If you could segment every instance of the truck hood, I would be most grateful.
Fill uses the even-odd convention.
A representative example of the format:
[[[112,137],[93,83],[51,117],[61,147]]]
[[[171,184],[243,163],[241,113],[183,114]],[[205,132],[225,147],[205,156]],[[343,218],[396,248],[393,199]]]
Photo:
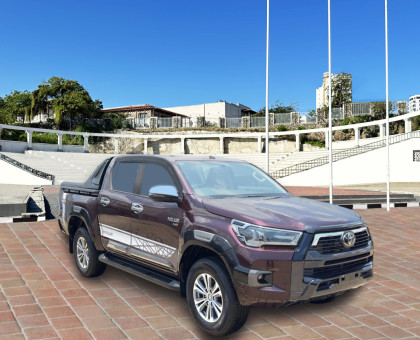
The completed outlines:
[[[257,197],[210,199],[203,200],[203,204],[208,211],[214,214],[241,221],[258,225],[293,230],[305,230],[309,232],[314,232],[342,225],[348,225],[364,223],[360,216],[351,210],[334,205],[313,200],[296,197],[291,195],[283,197]]]

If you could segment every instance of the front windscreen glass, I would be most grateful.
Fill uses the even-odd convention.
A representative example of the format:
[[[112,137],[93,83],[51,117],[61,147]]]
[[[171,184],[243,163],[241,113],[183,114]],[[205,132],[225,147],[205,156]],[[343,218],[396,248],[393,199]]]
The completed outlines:
[[[198,196],[205,197],[226,197],[243,196],[247,197],[270,196],[283,196],[287,194],[286,190],[278,183],[258,168],[248,163],[227,161],[193,161],[178,161],[177,163],[187,181],[192,189]]]

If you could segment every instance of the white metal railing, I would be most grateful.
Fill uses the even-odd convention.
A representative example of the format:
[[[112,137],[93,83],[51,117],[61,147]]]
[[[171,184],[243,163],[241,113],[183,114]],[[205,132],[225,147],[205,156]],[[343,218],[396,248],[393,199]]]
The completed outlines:
[[[353,103],[351,104],[352,108],[352,115],[354,116],[358,116],[371,115],[371,106],[370,102],[361,102],[357,103]]]
[[[191,119],[187,117],[182,117],[181,120],[181,127],[187,128],[188,127],[193,127],[193,123]]]
[[[225,120],[226,128],[241,128],[242,124],[242,119],[240,118],[226,118]]]
[[[344,109],[340,108],[332,108],[332,119],[337,120],[343,120],[345,117]]]
[[[150,126],[150,118],[148,117],[139,117],[134,119],[134,127],[137,129],[148,129]]]
[[[157,128],[172,128],[172,118],[160,118],[160,116],[157,120]]]
[[[292,124],[292,114],[290,113],[277,113],[279,114],[274,114],[274,123],[275,125],[284,124]]]
[[[265,127],[265,122],[266,118],[264,117],[250,117],[250,127]]]

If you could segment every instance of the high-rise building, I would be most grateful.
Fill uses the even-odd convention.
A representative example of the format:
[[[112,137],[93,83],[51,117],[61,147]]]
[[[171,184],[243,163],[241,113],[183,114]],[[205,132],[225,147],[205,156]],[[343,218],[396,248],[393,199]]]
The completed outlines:
[[[409,113],[413,112],[418,111],[420,110],[420,95],[415,95],[410,97],[409,98]]]
[[[352,102],[352,78],[351,74],[342,72],[336,75],[332,74],[331,76],[332,92],[332,98],[333,106],[339,107],[343,104]],[[323,81],[322,86],[316,89],[316,108],[318,109],[324,106],[328,106],[329,96],[329,73],[325,72],[323,75]]]

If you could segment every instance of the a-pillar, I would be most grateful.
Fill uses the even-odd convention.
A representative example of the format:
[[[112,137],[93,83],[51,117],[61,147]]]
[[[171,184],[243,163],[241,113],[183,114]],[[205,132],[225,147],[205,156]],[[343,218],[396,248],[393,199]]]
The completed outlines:
[[[355,145],[358,146],[359,146],[360,136],[360,128],[358,127],[356,128],[354,128],[355,134]]]
[[[259,136],[258,139],[258,152],[261,153],[262,153],[262,136]]]
[[[295,134],[296,140],[296,145],[295,149],[297,153],[298,152],[300,151],[300,134],[298,133]]]
[[[220,150],[219,150],[221,154],[224,154],[224,139],[223,137],[219,137],[220,141]]]
[[[89,135],[83,135],[84,141],[84,148],[83,148],[85,153],[88,153],[89,151],[88,146],[89,148]]]
[[[181,146],[181,154],[185,154],[185,138],[183,137],[180,138]]]
[[[119,152],[119,140],[120,139],[116,138],[114,140],[114,154],[118,154]]]
[[[59,153],[61,151],[63,151],[63,144],[62,139],[63,135],[61,134],[57,134],[58,138],[58,149]]]
[[[26,131],[27,137],[27,149],[30,150],[32,149],[32,131]]]
[[[407,133],[412,132],[412,123],[411,125],[412,119],[410,118],[406,118],[408,119],[404,119],[405,124],[405,128],[404,132]]]
[[[146,137],[144,140],[144,149],[143,153],[146,154],[148,153],[148,140]]]

